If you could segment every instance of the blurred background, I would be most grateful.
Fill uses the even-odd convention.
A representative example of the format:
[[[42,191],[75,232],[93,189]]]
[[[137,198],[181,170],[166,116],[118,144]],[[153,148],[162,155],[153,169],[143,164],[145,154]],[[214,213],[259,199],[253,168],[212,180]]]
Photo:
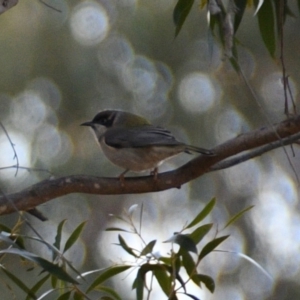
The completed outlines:
[[[175,29],[172,20],[172,14],[176,1],[119,0],[77,1],[53,0],[46,2],[61,12],[52,9],[35,0],[23,1],[0,17],[1,30],[0,35],[0,119],[15,145],[21,166],[47,169],[56,177],[78,174],[117,177],[122,171],[103,156],[88,129],[78,125],[91,119],[98,111],[109,108],[126,110],[147,117],[152,123],[169,128],[178,139],[200,147],[211,148],[242,133],[267,125],[266,114],[273,123],[284,119],[284,98],[279,61],[271,59],[261,40],[256,19],[251,10],[247,11],[237,34],[240,44],[238,52],[243,72],[255,90],[260,101],[259,105],[228,62],[219,44],[208,35],[206,12],[195,4],[178,37],[174,38]],[[144,204],[142,233],[145,241],[158,240],[155,251],[166,255],[170,250],[170,244],[162,244],[197,214],[212,197],[217,197],[217,205],[211,217],[204,222],[214,222],[220,229],[232,215],[251,205],[256,206],[234,225],[220,233],[232,235],[219,249],[244,253],[261,265],[272,279],[250,262],[234,254],[215,252],[203,260],[201,272],[216,279],[216,290],[213,295],[204,287],[200,290],[190,284],[191,293],[197,293],[202,300],[300,299],[300,225],[298,188],[295,171],[299,174],[299,148],[286,148],[293,168],[282,148],[229,169],[208,174],[178,189],[141,195],[99,196],[74,194],[48,202],[38,208],[50,219],[44,222],[28,217],[45,239],[54,242],[57,225],[62,219],[67,219],[64,233],[66,238],[81,221],[88,220],[81,241],[69,254],[75,266],[82,271],[106,267],[110,264],[129,260],[124,251],[112,243],[117,243],[117,234],[103,231],[108,226],[122,226],[108,215],[120,213],[137,203],[136,220],[138,224],[140,205]],[[285,20],[285,60],[294,99],[299,102],[299,14],[295,3],[295,17]],[[21,169],[15,178],[15,169],[0,170],[0,188],[7,193],[18,191],[49,176],[48,172],[29,172]],[[11,147],[4,132],[0,131],[0,168],[15,164]],[[131,286],[135,273],[121,277],[111,285],[126,299],[135,299]],[[163,164],[159,171],[172,170],[192,158],[184,154]],[[13,226],[19,216],[15,214],[1,217],[0,223]],[[50,251],[32,242],[32,250],[50,259]],[[21,275],[20,261],[12,257],[10,269]],[[3,286],[0,290],[0,299],[11,299],[10,290]],[[131,235],[124,235],[130,245],[141,243]],[[163,294],[153,291],[153,299],[164,299]],[[2,283],[8,278],[0,273]],[[209,238],[214,238],[215,228]]]

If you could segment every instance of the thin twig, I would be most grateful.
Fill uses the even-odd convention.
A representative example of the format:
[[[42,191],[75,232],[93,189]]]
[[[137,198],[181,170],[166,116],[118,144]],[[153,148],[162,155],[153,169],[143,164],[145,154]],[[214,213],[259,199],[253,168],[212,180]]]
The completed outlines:
[[[42,0],[38,0],[47,7],[52,9],[57,12],[62,13],[62,11],[48,4]]]
[[[256,157],[260,156],[265,153],[278,148],[282,147],[282,144],[287,145],[289,145],[299,140],[300,138],[300,133],[298,133],[292,136],[269,144],[253,150],[249,152],[242,155],[239,155],[233,158],[222,161],[216,164],[209,169],[209,172],[214,171],[225,169],[236,165]]]
[[[8,169],[15,168],[28,171],[29,172],[41,172],[50,173],[48,174],[53,175],[49,170],[40,168],[34,168],[26,167],[15,165],[10,165],[12,166],[0,167],[0,170],[4,170]]]
[[[17,153],[15,149],[15,146],[12,141],[6,129],[2,123],[1,121],[0,124],[0,125],[6,136],[9,141],[14,153],[14,158],[12,159],[16,159],[17,164],[16,165],[16,170],[15,177],[16,177],[18,172],[19,166],[19,161]]]
[[[253,87],[251,86],[246,78],[246,77],[239,64],[239,62],[234,58],[236,57],[232,57],[232,58],[236,63],[237,64],[239,69],[238,71],[241,77],[248,88],[250,92],[255,100],[258,106],[261,110],[266,119],[266,120],[268,124],[272,129],[280,142],[282,139],[275,127],[271,122],[271,121],[267,113],[267,112],[261,104],[257,95]],[[299,177],[295,169],[287,152],[286,147],[284,147],[284,145],[281,141],[282,145],[281,143],[284,152],[286,156],[290,166],[293,172],[298,183],[299,184],[300,182]]]

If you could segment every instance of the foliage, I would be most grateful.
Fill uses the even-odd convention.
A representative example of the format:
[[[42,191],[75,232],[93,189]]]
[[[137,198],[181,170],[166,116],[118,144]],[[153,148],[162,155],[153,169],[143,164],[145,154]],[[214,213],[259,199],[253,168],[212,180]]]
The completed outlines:
[[[222,1],[215,0],[209,1],[205,0],[201,0],[200,8],[206,7],[207,11],[207,16],[210,32],[213,36],[215,30],[216,30],[223,45],[225,54],[229,57],[236,56],[232,54],[235,53],[236,41],[235,35],[240,25],[245,12],[246,7],[254,7],[258,22],[260,34],[265,45],[271,57],[275,57],[277,37],[281,34],[282,27],[287,17],[290,16],[295,17],[288,5],[288,1],[268,0],[258,0],[254,1],[246,0],[236,0],[226,1],[227,5],[226,7]],[[173,12],[173,19],[175,26],[175,36],[177,36],[181,30],[184,23],[191,10],[194,0],[178,0]]]
[[[126,232],[136,234],[144,246],[138,250],[131,246],[122,235],[118,234],[118,245],[134,259],[134,263],[120,264],[115,264],[107,268],[80,273],[71,262],[63,256],[78,240],[86,222],[78,225],[63,245],[62,240],[62,234],[66,220],[61,221],[57,227],[55,239],[53,244],[49,243],[40,237],[34,237],[14,232],[4,225],[0,224],[0,239],[2,243],[1,258],[5,263],[5,257],[12,254],[33,263],[31,270],[39,268],[43,275],[30,289],[21,277],[14,274],[2,264],[1,271],[20,289],[26,294],[26,299],[44,299],[50,294],[57,293],[57,299],[90,299],[88,294],[97,291],[104,295],[101,299],[121,299],[120,295],[110,287],[103,285],[104,282],[128,270],[136,271],[136,276],[132,286],[136,290],[136,300],[142,300],[146,291],[148,300],[151,294],[153,281],[157,281],[161,289],[168,299],[177,299],[177,294],[184,294],[193,299],[198,299],[196,295],[191,295],[188,291],[187,284],[192,281],[201,288],[203,284],[212,294],[215,289],[215,282],[209,275],[199,272],[199,267],[204,258],[215,250],[229,235],[218,236],[218,232],[214,233],[212,238],[207,238],[213,227],[213,223],[200,224],[206,217],[210,215],[216,203],[216,199],[211,199],[205,206],[187,225],[163,243],[170,243],[171,250],[167,256],[161,256],[154,252],[157,240],[146,242],[141,234],[143,207],[141,209],[139,226],[134,225],[133,216],[138,205],[132,206],[123,216],[113,216],[124,222],[130,229],[118,227],[109,227],[106,231]],[[52,261],[47,260],[40,256],[26,249],[26,240],[33,240],[47,246],[52,253]],[[236,221],[242,214],[251,208],[250,206],[228,220],[224,228]],[[101,273],[93,280],[88,282],[87,277],[99,272]],[[42,292],[47,282],[52,288]],[[80,288],[83,283],[89,284],[85,291]],[[208,240],[201,246],[203,239]],[[77,274],[76,280],[72,274]],[[38,298],[37,293],[42,293]],[[186,272],[187,278],[183,277]]]

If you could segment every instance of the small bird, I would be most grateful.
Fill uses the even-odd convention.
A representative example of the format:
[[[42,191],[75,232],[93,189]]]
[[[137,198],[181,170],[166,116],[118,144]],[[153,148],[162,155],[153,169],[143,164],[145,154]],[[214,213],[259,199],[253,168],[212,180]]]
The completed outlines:
[[[119,110],[105,110],[100,112],[90,121],[82,123],[81,126],[87,126],[91,127],[95,135],[97,141],[101,147],[104,154],[111,162],[125,170],[119,177],[123,186],[124,184],[124,175],[129,171],[139,172],[148,170],[152,170],[151,175],[152,173],[157,180],[158,166],[168,159],[182,152],[188,153],[195,152],[211,156],[216,154],[213,151],[193,146],[177,141],[171,132],[161,127],[151,125],[147,120],[140,116],[127,112]]]

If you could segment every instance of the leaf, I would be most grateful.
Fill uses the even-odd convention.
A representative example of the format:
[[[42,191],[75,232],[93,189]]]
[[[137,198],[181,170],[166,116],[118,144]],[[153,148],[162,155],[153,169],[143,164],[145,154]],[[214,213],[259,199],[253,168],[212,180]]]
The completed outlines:
[[[167,271],[171,272],[171,270],[169,266],[160,264],[154,264],[144,263],[139,269],[137,273],[137,276],[132,287],[136,289],[136,296],[137,300],[143,300],[143,293],[145,282],[145,276],[147,272],[152,271],[153,271],[155,275],[155,271],[162,271],[169,270]]]
[[[61,295],[56,299],[58,300],[68,300],[70,298],[72,291],[67,291],[67,292]]]
[[[206,275],[200,274],[196,274],[192,276],[192,281],[197,280],[204,283],[208,290],[212,293],[213,293],[215,289],[215,285],[214,280],[210,277]]]
[[[87,293],[94,289],[103,282],[110,278],[131,268],[131,266],[121,265],[117,266],[110,267],[103,272],[102,274],[97,277],[94,281],[88,288],[86,292]]]
[[[134,284],[135,282],[136,295],[136,299],[139,300],[143,300],[144,281],[144,277],[143,277],[139,274],[141,269],[138,272],[138,274],[136,278]]]
[[[191,276],[192,273],[195,272],[196,268],[196,264],[193,259],[189,252],[181,248],[179,254],[181,255],[182,259],[182,264],[185,269],[188,276]]]
[[[11,229],[5,225],[0,223],[0,231],[2,232],[3,231],[7,233],[11,234]]]
[[[142,256],[152,252],[154,247],[156,243],[156,240],[152,240],[154,241],[149,242],[144,248],[141,252],[140,256],[141,255]]]
[[[181,234],[175,234],[168,240],[164,242],[170,242],[178,244],[179,246],[188,251],[190,251],[196,253],[197,253],[197,250],[196,245],[193,240],[189,235]]]
[[[64,225],[66,221],[66,219],[62,220],[59,224],[57,228],[57,231],[54,244],[52,245],[54,246],[59,250],[60,250],[60,246],[62,235],[62,230]],[[55,252],[54,255],[55,257]]]
[[[58,280],[56,276],[51,276],[51,285],[54,290],[57,286],[57,282]]]
[[[6,275],[22,290],[32,299],[37,299],[37,298],[34,293],[32,293],[28,287],[18,278],[13,274],[2,266],[1,267],[1,268]]]
[[[159,284],[162,290],[165,294],[167,296],[170,294],[171,290],[171,278],[168,274],[167,271],[162,268],[160,270],[158,269],[153,272],[155,277]]]
[[[241,217],[244,213],[248,211],[254,207],[254,205],[252,205],[244,209],[229,219],[225,225],[223,229],[224,229],[233,223]]]
[[[213,225],[211,222],[210,224],[206,224],[201,226],[197,228],[189,235],[192,239],[196,245],[202,240],[205,235],[209,232]]]
[[[32,261],[39,265],[41,267],[46,271],[57,277],[58,279],[75,284],[79,283],[69,275],[60,267],[38,256],[37,255],[24,250],[12,248],[9,249],[3,250],[0,251],[0,253],[13,254],[15,254],[25,258],[30,261]]]
[[[134,252],[132,248],[128,246],[122,236],[119,233],[118,237],[120,244],[121,247],[129,254],[135,257],[138,257]]]
[[[275,26],[276,22],[276,18],[275,11],[274,12],[272,1],[264,1],[262,5],[257,14],[260,32],[264,43],[272,58],[274,58],[275,54],[276,46],[276,30]]]
[[[111,288],[104,286],[97,286],[97,288],[95,289],[102,291],[111,295],[112,297],[113,295],[113,299],[122,300],[122,299],[118,293],[114,290]]]
[[[220,244],[230,236],[228,235],[227,235],[215,239],[206,244],[203,248],[198,258],[198,262],[199,261],[205,257],[208,254],[212,251]]]
[[[234,32],[236,32],[237,31],[241,21],[246,7],[247,1],[248,0],[234,0],[235,10],[236,12],[234,16]]]
[[[185,20],[189,13],[193,5],[194,1],[195,0],[178,0],[178,1],[173,12],[173,19],[175,26],[175,37],[178,35],[185,21]]]
[[[83,295],[76,290],[75,289],[73,296],[73,300],[84,300],[85,299]]]
[[[63,252],[64,253],[69,249],[70,249],[75,242],[76,242],[80,235],[86,223],[86,221],[83,222],[77,226],[77,227],[72,233],[66,242],[65,245]]]
[[[186,228],[190,228],[194,226],[200,222],[211,212],[214,207],[216,203],[216,199],[214,198],[212,198],[209,202],[201,211],[189,224]]]
[[[47,274],[47,275],[38,281],[30,290],[26,298],[26,300],[28,300],[32,297],[29,296],[32,294],[36,294],[36,293],[42,286],[50,277],[50,274]]]

